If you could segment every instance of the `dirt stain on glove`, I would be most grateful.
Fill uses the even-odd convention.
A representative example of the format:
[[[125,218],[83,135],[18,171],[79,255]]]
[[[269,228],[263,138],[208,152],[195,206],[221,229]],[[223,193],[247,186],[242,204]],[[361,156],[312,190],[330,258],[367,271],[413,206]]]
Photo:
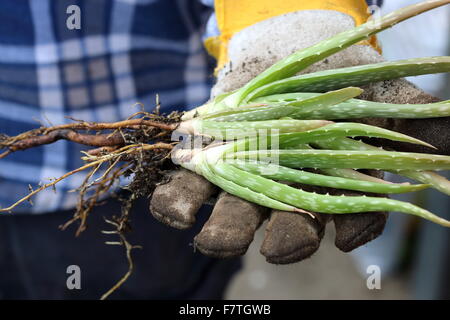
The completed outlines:
[[[194,239],[195,246],[199,251],[208,256],[219,258],[229,258],[244,255],[254,238],[254,234],[263,221],[267,218],[268,209],[244,200],[222,191],[210,217],[199,234]]]
[[[215,186],[201,176],[184,169],[180,169],[170,173],[168,182],[157,186],[153,193],[150,204],[150,210],[152,214],[157,220],[177,229],[186,229],[191,227],[195,222],[195,215],[205,201],[211,197],[217,189]]]

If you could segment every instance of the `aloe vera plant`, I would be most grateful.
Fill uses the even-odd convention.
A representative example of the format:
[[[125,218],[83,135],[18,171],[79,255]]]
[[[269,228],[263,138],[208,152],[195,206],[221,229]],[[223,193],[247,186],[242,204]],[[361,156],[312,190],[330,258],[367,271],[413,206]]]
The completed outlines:
[[[366,196],[337,196],[326,194],[316,194],[278,182],[282,181],[365,192],[390,194],[416,191],[431,187],[450,195],[450,182],[433,171],[450,170],[450,157],[441,155],[388,151],[351,138],[358,137],[375,137],[433,147],[426,142],[392,131],[372,126],[349,122],[335,123],[330,120],[370,117],[416,118],[450,117],[450,101],[419,105],[404,104],[400,105],[372,102],[355,99],[362,91],[358,86],[372,82],[409,76],[450,71],[450,57],[434,57],[382,63],[330,70],[295,76],[298,72],[323,59],[404,20],[431,9],[450,3],[450,0],[431,0],[410,6],[337,35],[310,47],[299,51],[276,63],[238,90],[218,97],[193,111],[186,113],[178,130],[191,135],[205,135],[216,139],[215,143],[193,151],[178,149],[172,153],[185,168],[196,172],[229,193],[270,208],[294,212],[318,212],[336,214],[378,211],[397,211],[418,216],[448,227],[450,222],[412,204],[380,197]],[[416,180],[421,184],[394,184],[364,174],[357,169],[375,169],[393,172]],[[316,169],[312,173],[304,169]]]
[[[252,101],[256,98],[279,93],[300,92],[322,92],[355,85],[360,86],[373,82],[411,76],[444,72],[450,71],[450,57],[433,57],[425,58],[411,59],[393,62],[387,62],[322,71],[291,77],[281,80],[272,82],[253,91],[247,96],[244,102]]]

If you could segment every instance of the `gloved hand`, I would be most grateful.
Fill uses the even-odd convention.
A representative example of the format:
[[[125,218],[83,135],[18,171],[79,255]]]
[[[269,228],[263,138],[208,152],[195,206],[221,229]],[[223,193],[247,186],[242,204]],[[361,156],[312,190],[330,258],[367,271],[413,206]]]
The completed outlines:
[[[230,257],[244,254],[253,239],[254,233],[264,220],[269,217],[261,252],[266,258],[268,262],[280,264],[296,262],[312,255],[319,247],[326,223],[332,219],[336,229],[336,246],[343,251],[348,252],[379,236],[383,231],[388,213],[363,213],[343,215],[315,214],[316,220],[306,215],[275,211],[269,213],[267,209],[222,192],[219,196],[211,216],[201,231],[195,238],[195,245],[204,254],[216,257]],[[243,85],[272,64],[297,50],[307,47],[338,33],[354,27],[353,17],[336,11],[320,10],[294,12],[268,19],[246,28],[233,36],[228,45],[229,62],[219,71],[217,83],[213,89],[213,95],[231,91]],[[195,222],[195,215],[200,206],[217,191],[215,187],[203,178],[185,170],[180,170],[173,173],[169,182],[157,187],[151,200],[151,211],[158,220],[177,228],[188,228]],[[437,147],[436,153],[450,154],[450,140],[448,136],[449,118],[422,120],[362,119],[363,122],[379,126],[410,135],[428,142]],[[437,99],[423,92],[405,80],[401,79],[372,84],[364,87],[365,91],[361,98],[374,101],[396,103],[426,103],[438,101]],[[357,44],[310,67],[302,73],[384,61],[381,55],[370,46]],[[390,142],[389,146],[399,151],[434,152],[429,148]],[[340,193],[337,189],[332,193]]]

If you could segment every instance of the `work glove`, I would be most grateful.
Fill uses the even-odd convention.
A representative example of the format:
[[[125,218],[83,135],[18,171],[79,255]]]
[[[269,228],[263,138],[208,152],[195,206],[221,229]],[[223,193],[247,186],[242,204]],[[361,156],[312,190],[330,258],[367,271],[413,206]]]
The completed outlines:
[[[219,190],[205,179],[183,168],[171,173],[167,182],[158,186],[153,193],[150,209],[155,218],[173,227],[182,229],[191,227],[195,222],[196,213],[203,203],[219,192],[212,214],[201,231],[194,239],[195,247],[204,254],[219,258],[232,257],[244,254],[253,240],[254,234],[263,221],[268,218],[261,252],[269,263],[283,264],[296,262],[311,256],[319,247],[327,222],[333,219],[336,231],[335,245],[342,251],[348,252],[378,237],[383,232],[388,213],[326,214],[313,213],[314,218],[304,214],[297,214],[267,209],[241,199]],[[303,10],[273,17],[254,24],[234,34],[228,44],[227,63],[221,66],[217,76],[217,82],[212,91],[212,96],[237,89],[279,60],[293,53],[355,26],[354,16],[331,10]],[[410,135],[436,146],[437,150],[420,146],[382,141],[383,146],[400,151],[440,153],[449,155],[450,151],[448,130],[450,123],[449,118],[420,120],[390,119],[361,119],[361,122],[378,126]],[[378,102],[401,103],[430,103],[438,100],[403,79],[372,83],[363,87],[364,93],[359,98]],[[302,73],[380,62],[384,61],[379,52],[371,45],[366,43],[354,45],[306,69]],[[323,192],[323,188],[299,186],[308,191]],[[326,190],[332,194],[356,194],[337,190]],[[381,176],[376,170],[371,173]]]

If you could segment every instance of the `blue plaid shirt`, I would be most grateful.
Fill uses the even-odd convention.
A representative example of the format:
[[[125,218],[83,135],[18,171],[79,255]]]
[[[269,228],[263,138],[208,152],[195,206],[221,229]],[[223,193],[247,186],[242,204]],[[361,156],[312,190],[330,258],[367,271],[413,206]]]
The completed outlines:
[[[90,121],[118,121],[139,110],[133,104],[141,101],[149,110],[155,106],[155,95],[159,93],[163,112],[198,106],[207,100],[212,79],[211,61],[202,47],[202,29],[212,9],[204,5],[213,1],[163,0],[0,0],[0,133],[12,135],[39,127],[41,122],[47,125],[69,123],[68,117]],[[47,182],[49,178],[57,177],[82,165],[80,151],[87,148],[65,141],[59,141],[53,144],[18,152],[0,160],[0,207],[7,207],[28,193],[28,185],[36,187],[40,181]],[[66,192],[79,186],[85,174],[79,173],[57,184],[57,193],[52,190],[43,191],[33,198],[33,206],[27,203],[15,209],[14,212],[42,213],[74,207],[77,194]],[[66,11],[70,5],[77,5],[81,10],[81,29],[67,29],[66,20],[71,16]]]
[[[218,35],[217,23],[213,14],[206,24],[206,18],[211,15],[214,0],[0,0],[0,132],[11,136],[44,125],[69,123],[68,117],[90,121],[117,121],[125,118],[137,110],[133,105],[141,101],[149,110],[154,106],[155,95],[159,94],[164,112],[197,106],[208,100],[212,77],[211,61],[202,46],[202,34],[208,37]],[[59,141],[53,144],[14,153],[6,158],[0,160],[0,207],[6,207],[28,194],[28,186],[36,187],[40,183],[61,175],[82,165],[80,151],[87,148],[67,141]],[[34,197],[32,207],[28,202],[16,208],[15,212],[40,213],[72,208],[76,202],[76,194],[66,191],[79,187],[85,175],[82,171],[57,184],[58,193],[47,189]],[[81,10],[81,29],[68,29],[66,22],[70,15],[66,9],[71,5],[77,5]],[[368,3],[381,5],[381,1],[368,1]]]

